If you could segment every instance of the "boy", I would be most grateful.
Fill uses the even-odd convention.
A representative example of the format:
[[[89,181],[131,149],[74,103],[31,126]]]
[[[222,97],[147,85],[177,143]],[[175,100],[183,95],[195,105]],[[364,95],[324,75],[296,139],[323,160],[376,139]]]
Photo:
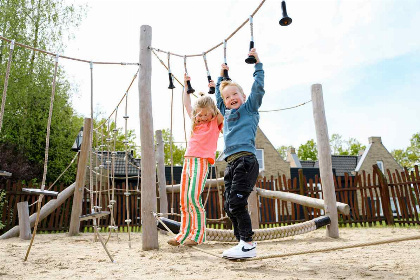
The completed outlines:
[[[223,252],[223,257],[228,258],[247,258],[256,257],[256,243],[251,241],[253,234],[250,216],[247,209],[247,200],[256,182],[259,172],[259,166],[256,156],[255,139],[259,118],[258,110],[261,105],[264,92],[264,72],[256,50],[254,48],[248,53],[256,58],[254,77],[254,82],[248,99],[239,85],[231,81],[223,81],[223,70],[229,70],[228,65],[222,64],[221,75],[218,79],[216,87],[216,92],[217,106],[224,117],[224,140],[225,144],[224,153],[224,158],[228,163],[226,168],[224,177],[225,185],[225,203],[224,207],[226,212],[233,224],[234,234],[239,242],[238,245]]]

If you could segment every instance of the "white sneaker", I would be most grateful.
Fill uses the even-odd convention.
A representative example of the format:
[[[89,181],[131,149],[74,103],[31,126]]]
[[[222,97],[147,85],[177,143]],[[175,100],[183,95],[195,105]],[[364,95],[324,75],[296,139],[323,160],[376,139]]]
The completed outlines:
[[[242,240],[240,240],[239,244],[234,247],[224,251],[222,255],[222,257],[232,259],[239,259],[256,257],[256,242],[253,242],[252,245],[251,245],[246,242]]]

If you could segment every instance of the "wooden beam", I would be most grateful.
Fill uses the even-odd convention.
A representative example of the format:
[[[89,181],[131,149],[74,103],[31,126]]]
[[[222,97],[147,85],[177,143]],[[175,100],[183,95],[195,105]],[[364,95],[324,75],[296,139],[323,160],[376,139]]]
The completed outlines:
[[[257,193],[262,197],[282,200],[292,202],[301,205],[318,209],[325,209],[325,204],[324,200],[300,195],[292,193],[279,191],[275,191],[265,190],[257,187]],[[349,205],[341,202],[336,202],[336,207],[337,211],[345,215],[349,215],[350,209]]]
[[[86,117],[84,121],[83,137],[78,162],[77,169],[76,182],[76,191],[74,192],[72,208],[71,217],[68,235],[73,236],[79,234],[80,224],[80,218],[82,210],[82,203],[84,191],[87,164],[89,155],[91,140],[92,119]]]
[[[73,194],[75,187],[76,183],[73,183],[73,184],[69,186],[65,189],[59,193],[56,199],[51,200],[42,207],[40,211],[40,215],[39,222],[41,221],[50,214],[58,208],[67,199]],[[5,239],[19,236],[20,230],[19,231],[19,226],[15,226],[7,232],[0,236],[0,239]],[[33,227],[35,223],[37,213],[33,213],[29,218],[30,223],[31,227]]]
[[[139,80],[139,108],[140,116],[139,116],[141,143],[141,206],[142,228],[142,250],[149,250],[158,249],[158,236],[157,232],[156,221],[153,215],[157,208],[156,193],[156,163],[155,158],[153,120],[152,109],[151,86],[151,76],[152,72],[151,55],[151,50],[150,50],[152,38],[152,27],[143,24],[140,29],[140,48],[139,59],[140,63]]]
[[[322,88],[322,84],[313,84],[311,90],[313,109],[313,113],[315,125],[317,140],[318,156],[323,195],[325,206],[325,214],[330,217],[331,221],[330,225],[327,228],[327,236],[334,238],[339,238],[338,219],[335,189],[333,181],[332,165],[330,144],[324,104]]]

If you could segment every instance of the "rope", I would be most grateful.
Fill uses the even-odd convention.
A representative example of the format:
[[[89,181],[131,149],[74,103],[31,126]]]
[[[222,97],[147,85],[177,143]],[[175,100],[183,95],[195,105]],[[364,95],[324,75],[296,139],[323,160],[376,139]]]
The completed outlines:
[[[172,148],[173,142],[172,144],[173,138],[172,134],[173,118],[173,98],[174,94],[173,89],[171,89],[172,93],[171,98],[171,115],[170,134],[170,148],[171,166],[171,184],[172,188],[171,203],[171,213],[174,213],[174,194],[173,185],[174,181],[173,168],[173,153]]]
[[[247,18],[236,30],[227,37],[224,41],[227,41],[233,37],[249,20],[249,18]],[[171,55],[182,57],[186,56],[187,57],[195,57],[202,56],[202,54],[182,55],[171,53]],[[253,18],[255,15],[259,10],[263,4],[264,4],[265,0],[263,0],[259,5],[254,11],[251,15]],[[223,44],[223,42],[221,42],[208,50],[204,53],[209,53]],[[157,49],[150,47],[150,48],[159,52],[168,53],[167,51],[162,51],[164,50]]]
[[[152,213],[156,219],[157,219],[159,223],[161,223],[172,236],[176,236],[175,235],[166,225],[159,217],[157,214],[152,212]],[[204,250],[196,247],[190,246],[189,247],[191,248],[198,251],[214,256],[218,258],[223,258],[218,254],[217,254],[210,252]]]
[[[212,182],[210,182],[208,189],[207,196],[204,204],[204,208],[205,208],[209,198],[210,190],[212,186]],[[210,178],[212,178],[213,172],[212,173],[213,169],[211,168],[211,164],[210,166]]]
[[[131,229],[130,225],[131,221],[130,217],[129,198],[130,192],[129,194],[128,175],[128,142],[127,138],[128,132],[127,126],[128,120],[128,93],[126,93],[125,96],[125,115],[124,117],[125,123],[125,170],[126,194],[125,192],[126,198],[126,206],[127,218],[125,221],[127,224],[128,230],[129,244],[129,248],[131,248]]]
[[[41,190],[43,191],[45,187],[46,176],[47,172],[48,162],[49,142],[50,138],[50,130],[52,118],[52,114],[55,95],[56,81],[57,72],[58,64],[58,58],[59,58],[58,54],[55,58],[55,63],[51,95],[49,112],[47,128],[46,141],[43,176],[41,186]],[[44,195],[40,195],[37,205],[37,214],[33,233],[30,244],[27,251],[24,261],[27,261],[34,239],[36,235],[37,227],[39,222],[41,203]]]
[[[125,92],[123,96],[115,108],[111,113],[108,118],[101,123],[96,129],[100,128],[101,127],[108,121],[109,121],[112,116],[117,110],[119,106],[122,102],[130,89],[133,83],[137,77],[139,72],[139,68],[136,72],[136,73],[132,79],[130,84]]]
[[[164,67],[168,70],[168,66],[166,66],[166,65],[154,51],[154,49],[150,47],[150,49],[152,52]],[[180,82],[179,79],[177,79],[172,73],[172,77],[183,87],[184,86],[183,83]],[[196,97],[198,97],[193,93],[191,94]]]
[[[406,241],[420,239],[420,235],[416,235],[414,236],[398,238],[386,239],[378,241],[370,242],[364,242],[347,245],[340,246],[321,249],[305,250],[296,252],[286,253],[279,253],[267,255],[262,256],[248,259],[242,259],[245,261],[252,261],[265,259],[272,258],[278,258],[291,256],[323,252],[328,252],[338,250],[354,248],[372,246],[391,243]]]
[[[91,136],[89,150],[89,154],[90,178],[90,189],[93,191],[93,169],[91,168],[93,165],[92,153],[93,135],[93,64],[91,61],[90,66],[91,88],[91,109],[90,114],[91,112],[91,120],[92,120],[90,136]],[[94,211],[93,206],[93,192],[90,192],[90,201],[91,213],[95,212]]]
[[[73,60],[77,61],[82,62],[97,64],[101,64],[106,65],[106,64],[111,65],[139,65],[139,63],[123,62],[107,62],[93,61],[75,58],[61,55],[60,58],[65,59]],[[58,54],[57,54],[40,49],[36,48],[26,45],[16,42],[15,43],[15,44],[24,48],[39,52],[53,56],[58,56]],[[9,42],[15,41],[6,38],[0,35],[0,39]]]
[[[305,102],[294,106],[285,108],[270,110],[259,110],[259,112],[268,112],[279,111],[291,109],[299,107],[304,105],[312,101],[313,100],[309,100]]]
[[[314,221],[315,220],[311,220],[296,224],[281,227],[261,229],[255,229],[253,239],[255,241],[269,240],[287,237],[302,234],[316,230],[316,225]],[[206,228],[206,236],[208,241],[231,242],[235,242],[236,238],[233,233],[233,230],[226,230],[214,229]]]
[[[221,218],[223,218],[223,197],[221,188],[222,188],[219,184],[217,178],[218,174],[218,170],[217,165],[215,165],[216,179],[216,183],[219,199],[219,205]]]
[[[4,88],[2,98],[1,108],[0,115],[0,132],[1,132],[3,120],[4,112],[5,105],[7,92],[8,82],[10,71],[11,66],[12,58],[14,47],[14,41],[11,41],[10,46],[9,56],[6,73],[5,75]]]
[[[78,151],[70,163],[66,168],[50,186],[47,190],[50,190],[58,181],[61,177],[69,168],[73,163],[77,157],[80,152],[81,151]],[[28,206],[29,207],[30,207],[37,203],[39,199],[37,200],[33,203]]]

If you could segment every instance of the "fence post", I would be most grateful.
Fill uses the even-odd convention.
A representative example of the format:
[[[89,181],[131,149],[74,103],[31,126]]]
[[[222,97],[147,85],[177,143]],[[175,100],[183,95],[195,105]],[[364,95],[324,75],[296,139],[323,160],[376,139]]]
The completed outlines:
[[[316,132],[319,164],[322,186],[322,190],[324,197],[325,211],[326,215],[330,217],[331,222],[329,226],[327,226],[327,236],[334,238],[339,238],[338,219],[335,190],[333,180],[331,152],[329,141],[328,129],[327,124],[324,105],[322,88],[322,84],[313,84],[311,89],[312,93],[313,114],[314,118]]]
[[[30,240],[31,238],[31,228],[29,218],[29,214],[28,201],[25,201],[17,203],[17,207],[19,220],[19,230],[20,236],[19,234],[20,239],[25,240]]]
[[[89,152],[91,148],[90,145],[91,141],[91,137],[92,119],[88,118],[85,118],[84,123],[83,135],[79,158],[78,161],[76,178],[75,187],[73,198],[71,217],[68,236],[73,236],[79,234],[80,224],[80,217],[82,210],[82,206],[84,190],[86,173],[87,164]]]
[[[374,164],[373,167],[374,171],[376,171],[378,175],[381,189],[381,202],[383,213],[385,217],[387,226],[388,225],[394,225],[394,220],[391,207],[390,206],[390,197],[388,185],[387,180],[385,176],[376,164]]]
[[[298,170],[299,180],[299,185],[300,195],[305,196],[306,196],[304,182],[303,170],[301,169]],[[307,207],[302,205],[303,209],[304,217],[307,222],[308,218],[309,220],[308,213]]]

